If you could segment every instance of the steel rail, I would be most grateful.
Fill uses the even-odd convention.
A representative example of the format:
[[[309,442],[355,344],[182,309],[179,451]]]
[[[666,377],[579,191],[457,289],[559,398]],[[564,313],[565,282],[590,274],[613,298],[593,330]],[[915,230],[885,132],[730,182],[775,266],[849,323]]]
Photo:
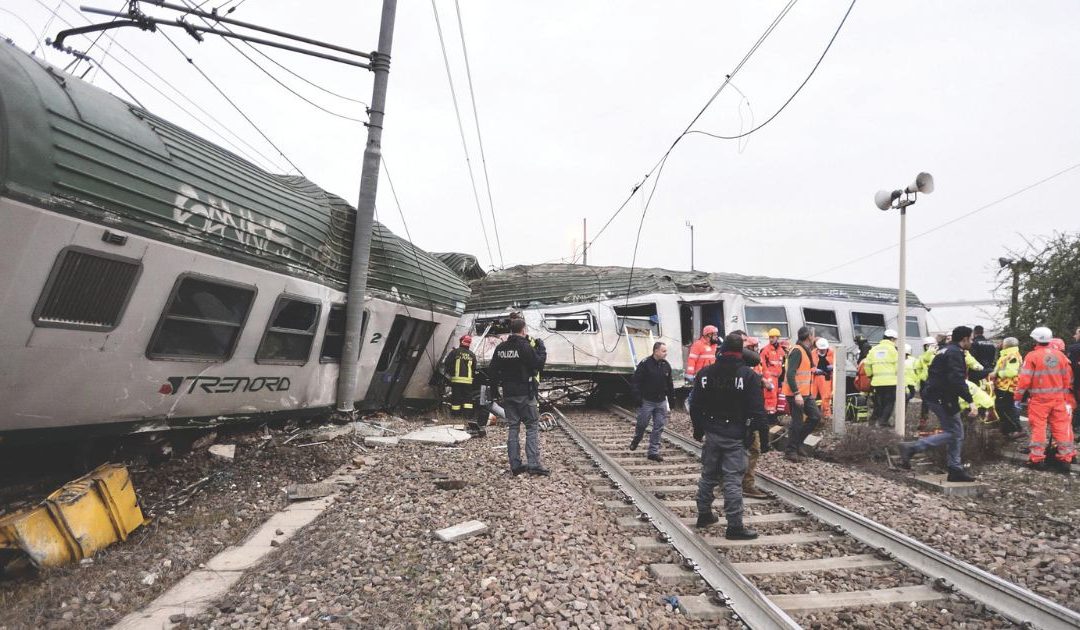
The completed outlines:
[[[759,487],[774,494],[782,501],[802,510],[832,527],[840,528],[862,543],[885,552],[897,561],[925,575],[944,581],[946,586],[984,605],[1014,622],[1048,630],[1080,628],[1080,614],[1031,591],[953,557],[862,515],[800,489],[784,481],[762,472],[755,472]],[[700,457],[701,449],[697,442],[683,435],[665,428],[664,437],[682,450]],[[608,410],[629,419],[635,418],[631,412],[612,404]]]
[[[553,406],[553,411],[561,417],[559,424],[649,520],[669,544],[677,550],[743,623],[754,629],[792,629],[800,627],[793,619],[741,574],[703,538],[689,528],[653,494],[586,436],[559,410]]]

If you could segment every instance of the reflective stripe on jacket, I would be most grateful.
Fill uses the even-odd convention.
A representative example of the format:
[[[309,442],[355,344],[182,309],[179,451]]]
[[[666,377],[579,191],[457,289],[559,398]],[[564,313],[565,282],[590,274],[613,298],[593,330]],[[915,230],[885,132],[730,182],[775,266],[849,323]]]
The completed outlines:
[[[1048,346],[1040,345],[1025,356],[1014,394],[1015,400],[1022,400],[1025,393],[1029,393],[1033,399],[1053,400],[1058,399],[1064,400],[1072,385],[1072,372],[1068,359],[1063,353]]]
[[[779,343],[774,346],[772,343],[768,343],[760,353],[763,367],[763,375],[776,379],[781,375],[785,358],[785,354]]]
[[[995,369],[996,378],[995,385],[996,389],[1012,393],[1015,389],[1023,360],[1018,347],[1003,348],[998,360]]]
[[[871,377],[871,385],[875,387],[884,386],[895,386],[897,382],[897,364],[899,357],[897,349],[893,341],[884,339],[873,347],[867,357],[866,370],[867,375]]]
[[[799,353],[799,363],[795,368],[794,381],[800,395],[807,397],[813,393],[813,370],[816,366],[816,353],[808,353],[802,345],[796,344],[789,354],[789,358]],[[789,377],[785,378],[782,391],[785,396],[791,396],[795,394],[790,386],[791,376],[790,378],[791,363],[789,359],[788,370]]]
[[[696,340],[690,347],[685,373],[686,377],[692,377],[716,361],[716,357],[717,345],[703,337]]]
[[[469,350],[460,347],[451,352],[445,364],[446,369],[450,376],[450,382],[454,384],[473,384],[476,359],[475,355]]]

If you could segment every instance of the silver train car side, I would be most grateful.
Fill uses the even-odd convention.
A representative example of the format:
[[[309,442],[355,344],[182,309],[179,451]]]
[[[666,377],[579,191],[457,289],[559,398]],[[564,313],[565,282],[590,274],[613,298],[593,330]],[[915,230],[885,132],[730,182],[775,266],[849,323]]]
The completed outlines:
[[[897,290],[858,285],[793,280],[733,274],[559,264],[516,266],[471,280],[472,293],[458,333],[468,331],[474,336],[473,348],[482,362],[489,360],[493,348],[506,336],[505,321],[511,311],[522,311],[531,334],[544,340],[548,351],[547,374],[624,384],[637,362],[648,355],[655,340],[669,344],[668,358],[678,379],[683,374],[689,347],[708,323],[725,333],[739,328],[764,341],[770,328],[778,328],[784,338],[793,338],[799,327],[807,324],[847,354],[849,372],[854,373],[857,355],[854,337],[861,334],[875,344],[887,328],[897,328]],[[926,331],[927,308],[909,291],[907,321],[902,337],[919,350]]]
[[[32,438],[67,439],[87,428],[100,432],[133,432],[216,423],[249,416],[326,412],[333,403],[344,328],[344,302],[356,210],[303,178],[273,175],[170,123],[0,42],[0,423],[0,443]],[[375,224],[357,404],[365,408],[389,408],[404,402],[437,400],[440,392],[430,384],[437,362],[463,312],[469,290],[465,282],[436,259]]]

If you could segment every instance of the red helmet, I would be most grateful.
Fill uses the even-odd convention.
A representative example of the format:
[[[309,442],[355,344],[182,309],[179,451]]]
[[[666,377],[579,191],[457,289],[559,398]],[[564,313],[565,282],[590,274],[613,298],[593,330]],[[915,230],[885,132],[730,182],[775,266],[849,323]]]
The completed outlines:
[[[718,334],[718,328],[713,325],[706,325],[702,331],[702,336],[706,336],[712,334]]]
[[[1066,346],[1064,340],[1060,338],[1053,338],[1050,342],[1049,346],[1062,352],[1065,352]]]
[[[470,334],[466,334],[461,336],[459,340],[461,346],[467,347],[471,346],[472,338]]]
[[[752,337],[747,337],[744,341],[744,346],[747,348],[754,348],[758,347],[759,343],[759,338],[750,336]]]

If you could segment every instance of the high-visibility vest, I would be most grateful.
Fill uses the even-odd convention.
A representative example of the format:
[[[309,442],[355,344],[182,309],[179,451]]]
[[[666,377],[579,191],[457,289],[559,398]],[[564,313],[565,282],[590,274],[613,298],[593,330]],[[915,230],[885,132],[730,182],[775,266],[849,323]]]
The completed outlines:
[[[1063,353],[1048,346],[1039,346],[1025,356],[1014,395],[1015,400],[1021,400],[1025,393],[1030,393],[1032,399],[1053,400],[1064,400],[1072,385],[1072,370],[1068,359]]]
[[[1002,350],[995,367],[995,372],[996,376],[995,385],[996,389],[1012,393],[1015,389],[1023,360],[1018,347],[1009,347]]]
[[[900,358],[895,344],[890,339],[884,339],[872,348],[866,359],[866,372],[871,378],[871,383],[873,387],[888,386],[895,386],[897,382],[897,363]]]
[[[808,353],[801,345],[796,344],[789,354],[789,358],[797,352],[801,353],[799,365],[795,373],[795,380],[798,391],[797,393],[805,397],[811,396],[813,389],[813,370],[816,366],[816,353]],[[790,388],[788,383],[789,379],[785,377],[782,391],[785,396],[793,396],[795,393]],[[790,361],[787,369],[790,369]]]
[[[474,355],[468,351],[462,351],[459,349],[456,353],[450,378],[450,382],[454,384],[473,384],[474,375],[475,359]]]

